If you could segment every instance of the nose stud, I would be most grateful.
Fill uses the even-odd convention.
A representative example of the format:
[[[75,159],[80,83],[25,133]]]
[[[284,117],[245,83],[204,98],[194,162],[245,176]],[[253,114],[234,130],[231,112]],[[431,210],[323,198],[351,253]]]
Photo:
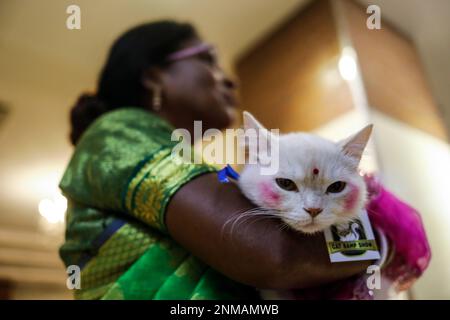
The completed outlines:
[[[322,208],[304,208],[302,209],[306,212],[313,218],[320,214],[323,210]]]

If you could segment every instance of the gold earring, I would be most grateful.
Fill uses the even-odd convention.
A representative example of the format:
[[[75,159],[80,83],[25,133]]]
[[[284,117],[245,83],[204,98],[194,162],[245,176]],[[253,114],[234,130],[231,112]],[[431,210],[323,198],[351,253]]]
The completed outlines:
[[[156,86],[153,88],[153,92],[152,105],[154,111],[160,111],[162,106],[161,90],[160,86]]]

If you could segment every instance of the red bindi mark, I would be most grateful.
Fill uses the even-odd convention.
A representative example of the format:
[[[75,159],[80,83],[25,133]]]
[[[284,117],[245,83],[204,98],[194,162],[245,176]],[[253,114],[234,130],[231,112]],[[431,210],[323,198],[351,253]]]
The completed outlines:
[[[315,168],[313,170],[313,174],[315,175],[319,174],[319,169]]]

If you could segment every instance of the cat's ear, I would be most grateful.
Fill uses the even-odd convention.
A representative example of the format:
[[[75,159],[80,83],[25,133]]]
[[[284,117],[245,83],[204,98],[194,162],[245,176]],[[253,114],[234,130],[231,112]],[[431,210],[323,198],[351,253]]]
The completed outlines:
[[[257,120],[256,119],[250,112],[244,111],[243,114],[243,122],[244,130],[251,129],[259,130],[262,129],[266,130],[262,124]]]
[[[255,132],[257,136],[257,141],[261,140],[263,144],[270,143],[271,138],[273,138],[273,137],[270,131],[265,128],[250,112],[244,111],[243,114],[243,124],[244,130],[251,130]]]
[[[259,161],[264,162],[265,160],[261,161],[262,157],[263,157],[269,154],[274,146],[273,145],[276,141],[276,137],[259,122],[250,112],[244,111],[243,114],[243,125],[245,133],[241,138],[240,144],[244,147],[246,159],[246,164],[249,160],[249,156],[253,160],[257,159]]]
[[[355,134],[343,140],[338,143],[342,150],[345,154],[350,156],[355,159],[359,162],[362,156],[364,150],[370,137],[372,131],[373,125],[371,124],[365,127]]]

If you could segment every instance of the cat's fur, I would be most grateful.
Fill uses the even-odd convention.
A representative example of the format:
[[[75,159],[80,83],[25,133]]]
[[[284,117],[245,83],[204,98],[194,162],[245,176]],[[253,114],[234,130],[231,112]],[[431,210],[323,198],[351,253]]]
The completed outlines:
[[[333,142],[312,134],[304,133],[292,133],[281,135],[273,141],[278,144],[279,152],[279,167],[278,172],[272,175],[261,175],[261,164],[247,164],[244,168],[238,183],[245,196],[258,206],[276,213],[289,227],[304,233],[313,233],[322,231],[332,225],[343,224],[356,217],[364,206],[367,192],[364,180],[358,172],[358,166],[364,149],[372,132],[372,125],[368,125],[357,133],[339,142]],[[244,128],[260,130],[260,139],[268,139],[271,133],[267,130],[248,112],[244,112]],[[295,184],[298,190],[288,191],[284,189],[276,182],[276,178],[291,179]],[[339,181],[346,182],[342,191],[335,193],[327,192],[327,188],[333,183]],[[315,216],[307,212],[310,208],[321,209],[320,213]]]

